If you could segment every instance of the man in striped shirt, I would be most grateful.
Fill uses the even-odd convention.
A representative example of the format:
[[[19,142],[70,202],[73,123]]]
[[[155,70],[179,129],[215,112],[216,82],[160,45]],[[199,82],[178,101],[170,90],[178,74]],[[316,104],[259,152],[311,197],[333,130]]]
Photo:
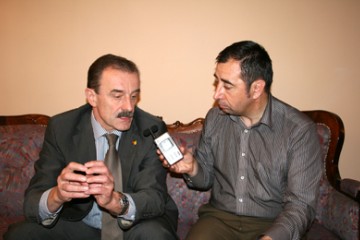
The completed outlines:
[[[321,150],[314,123],[298,110],[272,96],[270,91],[273,75],[271,59],[263,47],[253,41],[243,41],[232,44],[218,54],[215,72],[215,89],[214,98],[217,105],[208,112],[198,147],[193,154],[183,148],[184,159],[169,167],[171,171],[182,173],[188,185],[200,189],[212,189],[210,202],[199,209],[199,219],[186,238],[190,240],[197,239],[217,240],[221,239],[262,240],[278,240],[301,239],[314,219],[318,187],[321,174]],[[168,166],[167,161],[161,156],[164,166]]]

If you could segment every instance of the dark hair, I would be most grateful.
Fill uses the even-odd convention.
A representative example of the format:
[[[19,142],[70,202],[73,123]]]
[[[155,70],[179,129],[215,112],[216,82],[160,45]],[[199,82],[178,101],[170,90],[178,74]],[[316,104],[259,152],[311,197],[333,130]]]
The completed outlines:
[[[230,59],[234,59],[240,61],[241,74],[240,78],[246,82],[247,88],[249,90],[252,83],[256,80],[261,79],[265,81],[265,92],[270,93],[270,88],[272,83],[273,77],[272,62],[266,50],[260,45],[254,42],[250,41],[239,41],[241,42],[236,42],[222,50],[216,58],[216,63],[225,63]]]
[[[140,75],[139,71],[135,63],[123,57],[110,54],[107,54],[102,56],[95,60],[89,68],[88,73],[87,83],[87,87],[95,90],[97,94],[99,89],[100,84],[99,82],[102,74],[105,69],[109,67],[130,73],[135,73],[139,75]]]

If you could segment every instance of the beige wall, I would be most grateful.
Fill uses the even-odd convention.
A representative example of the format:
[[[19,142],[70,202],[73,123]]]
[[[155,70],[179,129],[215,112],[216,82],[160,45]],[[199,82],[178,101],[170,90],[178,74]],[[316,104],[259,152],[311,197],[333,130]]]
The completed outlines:
[[[312,109],[325,109],[339,114],[345,123],[346,137],[340,163],[341,176],[360,180],[360,159],[358,155],[360,128],[358,121],[360,117],[360,60],[360,0],[307,0],[303,1],[283,0],[274,1],[216,0],[181,1],[165,0],[124,0],[120,1],[70,0],[33,0],[0,0],[0,70],[1,74],[0,115],[32,113],[55,114],[83,104],[87,67],[99,56],[106,53],[120,54],[135,61],[142,71],[142,99],[140,106],[154,114],[163,116],[167,124],[177,120],[188,122],[198,117],[203,117],[212,104],[214,58],[224,47],[236,41],[250,39],[259,42],[267,49],[273,60],[275,76],[272,92],[275,96],[303,110]]]

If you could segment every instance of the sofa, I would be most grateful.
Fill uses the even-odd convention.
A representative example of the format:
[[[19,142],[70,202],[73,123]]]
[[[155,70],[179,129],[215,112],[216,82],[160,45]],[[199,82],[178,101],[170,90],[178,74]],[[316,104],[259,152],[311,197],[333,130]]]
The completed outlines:
[[[360,182],[352,179],[341,179],[338,167],[339,160],[345,134],[343,123],[340,117],[333,113],[321,110],[304,112],[317,123],[319,140],[321,142],[324,155],[323,162],[324,169],[320,184],[320,193],[316,209],[316,217],[306,236],[306,239],[315,240],[322,240],[341,239],[352,240],[359,239],[359,227]],[[44,115],[33,114],[16,116],[0,116],[0,240],[10,224],[24,219],[22,208],[24,192],[34,171],[33,166],[38,157],[42,144],[44,134],[49,117]],[[178,234],[180,239],[184,239],[190,227],[197,219],[197,210],[203,204],[208,202],[211,191],[198,191],[188,188],[180,175],[169,173],[167,177],[168,192],[175,201],[179,209]],[[186,124],[179,121],[167,125],[170,134],[178,144],[190,148],[195,148],[198,142],[204,119],[200,118]]]

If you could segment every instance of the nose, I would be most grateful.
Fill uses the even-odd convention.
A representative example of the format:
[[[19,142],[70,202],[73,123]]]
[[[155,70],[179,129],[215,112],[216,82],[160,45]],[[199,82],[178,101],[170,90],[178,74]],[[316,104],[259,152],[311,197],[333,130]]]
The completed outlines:
[[[126,96],[123,101],[122,104],[122,109],[126,111],[132,112],[134,109],[134,105],[135,107],[136,102],[133,101],[132,96]]]
[[[215,89],[215,91],[213,97],[214,100],[218,100],[221,99],[222,95],[223,95],[222,90],[222,86],[221,88],[220,84],[218,84]]]

